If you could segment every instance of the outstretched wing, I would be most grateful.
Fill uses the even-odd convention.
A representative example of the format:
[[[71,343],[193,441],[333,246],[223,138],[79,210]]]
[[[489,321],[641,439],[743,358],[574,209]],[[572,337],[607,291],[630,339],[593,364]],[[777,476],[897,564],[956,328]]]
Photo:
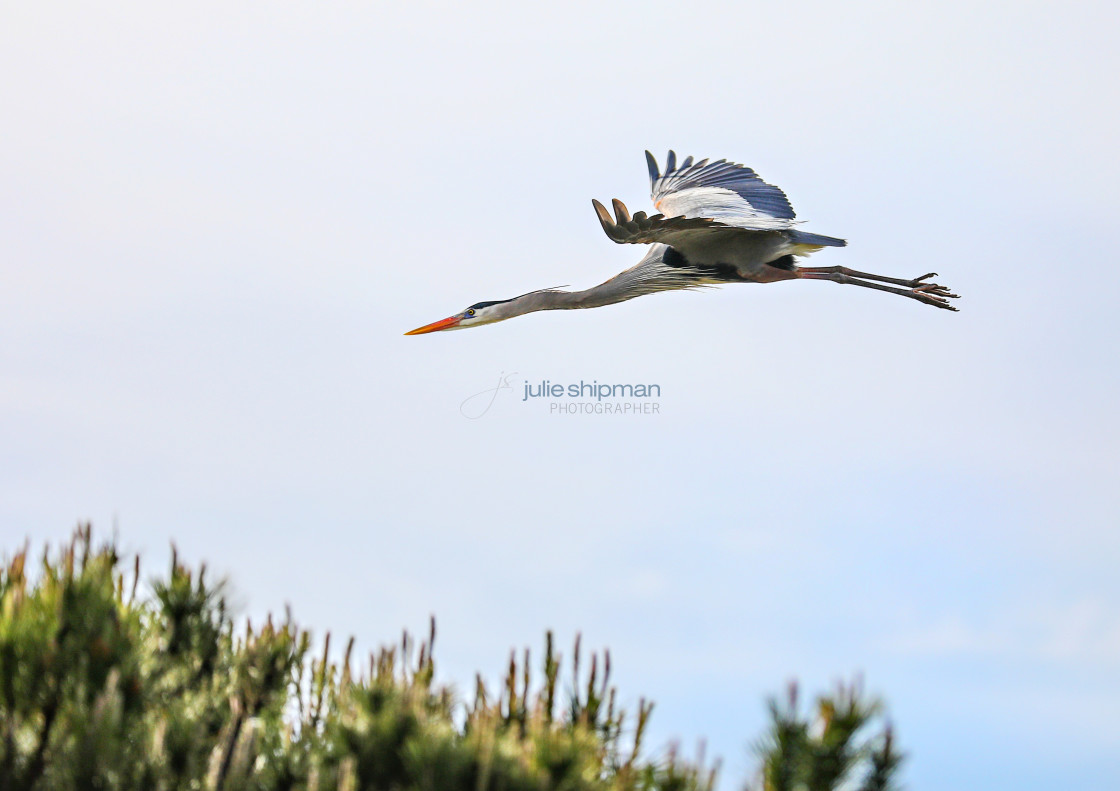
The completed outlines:
[[[722,225],[754,231],[785,230],[795,225],[795,213],[781,188],[766,183],[750,168],[723,160],[710,162],[706,159],[694,163],[691,155],[677,167],[675,151],[669,151],[664,175],[660,171],[657,162],[650,152],[645,151],[651,182],[651,196],[657,210],[667,217],[706,218]]]
[[[714,229],[732,230],[731,228],[708,218],[689,218],[681,216],[668,218],[661,214],[650,216],[640,210],[631,217],[624,203],[615,198],[612,202],[615,213],[614,219],[601,203],[593,199],[593,204],[602,226],[608,237],[620,244],[642,244],[661,243],[676,247],[687,246],[689,242],[712,234]]]

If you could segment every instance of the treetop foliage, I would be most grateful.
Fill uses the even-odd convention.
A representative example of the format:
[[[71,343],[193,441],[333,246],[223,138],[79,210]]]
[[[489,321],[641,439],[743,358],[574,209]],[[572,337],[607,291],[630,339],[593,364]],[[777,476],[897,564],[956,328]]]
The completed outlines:
[[[560,681],[561,660],[548,633],[539,681],[534,681],[529,653],[511,655],[502,683],[492,691],[476,676],[473,698],[466,702],[434,678],[435,623],[419,643],[408,636],[358,662],[350,639],[340,661],[331,661],[329,633],[320,653],[291,617],[235,629],[220,584],[185,566],[173,552],[170,570],[141,595],[139,558],[126,565],[112,543],[95,546],[87,525],[59,552],[45,551],[37,571],[29,574],[26,548],[0,565],[0,786],[1,790],[82,789],[373,791],[713,791],[717,767],[684,760],[671,748],[658,759],[643,757],[643,737],[654,705],[642,700],[633,712],[624,711],[611,684],[610,653],[592,654],[584,671],[576,638],[570,686]],[[770,791],[833,789],[845,783],[867,791],[889,790],[899,762],[890,728],[861,744],[856,737],[879,712],[854,685],[819,701],[815,724],[798,716],[795,691],[784,706],[771,702],[772,729],[760,745],[760,788]]]

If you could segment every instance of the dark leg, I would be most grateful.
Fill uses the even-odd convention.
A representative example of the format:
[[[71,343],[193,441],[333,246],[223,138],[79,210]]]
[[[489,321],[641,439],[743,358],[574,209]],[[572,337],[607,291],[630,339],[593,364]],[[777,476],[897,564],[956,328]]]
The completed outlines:
[[[937,273],[928,273],[920,277],[910,280],[895,278],[860,272],[840,266],[830,266],[828,267],[798,267],[799,271],[808,273],[821,274],[841,274],[849,277],[888,283],[913,288],[924,285],[923,281],[937,276]]]
[[[958,310],[946,300],[959,297],[938,284],[922,282],[937,274],[932,272],[914,280],[905,280],[858,272],[842,267],[800,267],[796,270],[798,277],[805,279],[826,280],[842,284],[850,284],[884,291],[912,298],[924,303],[948,310]],[[907,288],[897,288],[874,282],[867,282],[872,280],[895,284]]]

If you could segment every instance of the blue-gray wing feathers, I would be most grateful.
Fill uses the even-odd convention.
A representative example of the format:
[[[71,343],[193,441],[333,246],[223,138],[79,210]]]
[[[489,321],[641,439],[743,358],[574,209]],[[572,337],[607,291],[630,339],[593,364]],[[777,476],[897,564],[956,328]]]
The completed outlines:
[[[739,206],[745,218],[764,216],[774,219],[792,221],[796,215],[785,193],[778,187],[764,182],[751,168],[724,160],[709,163],[707,159],[694,163],[692,157],[688,157],[677,168],[675,152],[670,151],[666,163],[665,174],[660,173],[655,157],[647,150],[646,155],[651,182],[651,193],[655,205],[669,216],[674,212],[665,210],[664,204],[681,204],[695,212],[703,208],[703,203],[696,201],[701,195],[686,196],[681,194],[688,191],[707,188],[709,198],[717,190],[725,190],[735,194],[746,204]],[[730,207],[723,201],[716,201],[716,210],[725,214]],[[786,227],[793,223],[782,223]],[[693,200],[679,200],[688,197]]]
[[[676,153],[670,149],[663,174],[655,158],[647,151],[646,156],[654,205],[659,213],[651,216],[639,211],[632,218],[622,202],[614,201],[614,218],[597,200],[593,203],[604,230],[611,239],[619,243],[640,244],[661,243],[690,251],[695,255],[726,255],[731,253],[727,245],[759,245],[769,254],[781,255],[789,252],[803,256],[823,246],[845,246],[844,240],[795,230],[795,213],[782,189],[765,182],[750,168],[723,160],[711,162],[687,157],[678,166]],[[781,243],[769,236],[770,242],[763,241],[766,232],[782,232]],[[754,242],[746,242],[744,235],[759,238]]]

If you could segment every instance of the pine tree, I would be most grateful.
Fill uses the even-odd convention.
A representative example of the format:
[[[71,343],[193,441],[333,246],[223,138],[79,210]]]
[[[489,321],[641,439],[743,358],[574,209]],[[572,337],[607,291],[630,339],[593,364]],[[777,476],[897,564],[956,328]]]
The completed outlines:
[[[572,656],[571,686],[562,702],[561,659],[547,634],[539,683],[534,682],[529,652],[511,655],[503,682],[493,692],[477,677],[472,701],[460,702],[452,688],[435,682],[435,621],[425,639],[416,643],[409,635],[357,662],[351,638],[340,661],[331,661],[329,633],[319,654],[291,618],[237,629],[226,608],[222,585],[183,565],[173,551],[170,570],[141,597],[139,558],[127,568],[112,543],[95,548],[87,525],[58,553],[45,552],[35,574],[28,571],[26,548],[0,566],[0,791],[40,791],[48,789],[267,791],[391,791],[713,791],[717,768],[681,759],[672,748],[660,761],[642,757],[643,737],[654,706],[642,700],[634,712],[623,711],[611,684],[610,653],[591,654],[583,674],[578,637]],[[899,764],[889,727],[875,740],[857,743],[855,737],[879,711],[854,685],[820,700],[815,725],[798,717],[795,690],[784,708],[772,702],[773,726],[762,752],[765,791],[832,789],[861,772],[866,791],[890,789]]]

